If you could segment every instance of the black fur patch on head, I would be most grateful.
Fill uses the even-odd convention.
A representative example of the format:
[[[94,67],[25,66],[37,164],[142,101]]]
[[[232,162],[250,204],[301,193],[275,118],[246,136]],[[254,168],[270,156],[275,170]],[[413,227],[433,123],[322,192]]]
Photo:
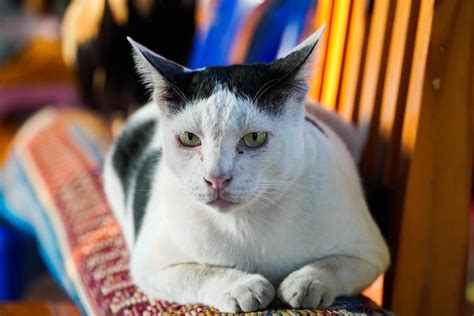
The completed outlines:
[[[161,157],[161,150],[156,150],[147,154],[140,162],[136,175],[136,179],[133,200],[133,212],[134,230],[135,238],[137,237],[141,227],[145,213],[145,210],[149,200],[152,188],[154,176]]]
[[[289,91],[281,79],[285,76],[284,72],[272,69],[268,64],[255,64],[253,65],[238,65],[209,67],[201,71],[185,73],[174,83],[184,95],[187,100],[198,100],[208,98],[215,90],[219,86],[224,89],[228,90],[241,98],[250,100],[257,106],[263,110],[271,114],[280,114],[282,110],[282,104],[286,95]],[[177,94],[169,91],[166,101],[173,106],[169,109],[174,113],[181,111],[188,103]],[[281,89],[266,90],[269,88],[275,87],[278,83]]]
[[[138,167],[139,162],[145,150],[151,141],[156,128],[156,123],[153,119],[148,121],[144,122],[135,127],[126,128],[120,135],[116,142],[116,147],[112,159],[113,165],[117,173],[118,177],[121,181],[124,194],[126,201],[134,175]]]
[[[219,86],[230,91],[240,97],[251,101],[262,110],[272,115],[280,115],[283,111],[285,102],[288,98],[306,94],[307,81],[295,79],[294,73],[290,72],[281,65],[276,66],[272,64],[253,64],[251,65],[242,65],[220,66],[208,67],[201,71],[185,72],[170,81],[173,86],[178,89],[180,93],[177,93],[173,87],[168,88],[165,94],[161,94],[164,100],[169,106],[170,112],[174,114],[178,113],[184,109],[187,105],[193,101],[208,98],[215,90]]]
[[[262,110],[272,115],[278,115],[283,112],[286,101],[291,97],[301,103],[305,98],[308,87],[306,75],[301,73],[316,44],[315,43],[302,47],[286,56],[268,64],[261,63],[246,65],[214,66],[208,67],[202,70],[192,71],[185,68],[156,54],[139,44],[131,41],[136,48],[154,69],[162,77],[154,80],[161,80],[158,91],[154,95],[158,102],[163,102],[170,114],[177,114],[194,101],[207,98],[219,87],[226,89],[234,93],[239,97],[249,100]]]

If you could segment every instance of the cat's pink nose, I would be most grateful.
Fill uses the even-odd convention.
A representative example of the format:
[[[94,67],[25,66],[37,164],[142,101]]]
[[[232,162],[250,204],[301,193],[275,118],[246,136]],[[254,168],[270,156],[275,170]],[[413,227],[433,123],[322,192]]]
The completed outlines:
[[[232,178],[231,176],[219,176],[217,177],[204,177],[204,180],[208,186],[213,187],[211,188],[218,192],[222,190],[224,188],[231,182]]]

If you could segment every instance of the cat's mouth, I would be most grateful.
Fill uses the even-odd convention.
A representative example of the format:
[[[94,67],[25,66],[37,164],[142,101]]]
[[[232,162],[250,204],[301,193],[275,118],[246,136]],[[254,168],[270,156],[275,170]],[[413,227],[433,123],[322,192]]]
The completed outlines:
[[[239,205],[239,203],[233,202],[222,198],[222,197],[218,197],[206,204],[214,208],[223,213],[225,213],[229,211]]]

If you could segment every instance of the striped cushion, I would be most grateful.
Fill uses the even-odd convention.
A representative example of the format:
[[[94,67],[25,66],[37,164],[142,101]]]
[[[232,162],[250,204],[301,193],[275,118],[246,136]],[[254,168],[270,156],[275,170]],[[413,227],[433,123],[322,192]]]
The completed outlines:
[[[5,167],[2,171],[0,181],[8,210],[2,215],[15,225],[33,232],[38,240],[41,252],[48,267],[57,280],[81,308],[84,313],[90,315],[136,315],[147,311],[151,314],[164,313],[181,313],[202,312],[207,314],[216,313],[215,309],[200,305],[180,305],[149,299],[132,284],[128,269],[129,254],[119,227],[110,210],[101,188],[101,169],[105,151],[110,143],[110,135],[103,121],[89,113],[70,109],[46,109],[35,116],[21,129],[13,144],[13,148]],[[331,308],[326,310],[298,311],[314,315],[390,315],[386,311],[379,309],[367,298],[360,296],[352,298],[346,297],[339,298]],[[293,314],[295,310],[275,309],[257,314]]]

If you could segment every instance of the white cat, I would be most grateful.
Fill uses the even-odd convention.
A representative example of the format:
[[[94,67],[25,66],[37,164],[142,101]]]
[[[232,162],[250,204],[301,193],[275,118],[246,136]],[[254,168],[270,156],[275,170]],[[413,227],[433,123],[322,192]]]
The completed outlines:
[[[294,308],[328,307],[338,295],[356,294],[369,285],[389,264],[388,249],[368,210],[353,159],[339,137],[323,122],[305,117],[305,103],[308,87],[307,81],[316,45],[322,33],[322,28],[284,57],[268,64],[238,65],[206,68],[192,71],[161,57],[132,41],[139,71],[152,89],[154,102],[145,106],[130,118],[107,156],[104,177],[106,194],[122,228],[131,254],[131,274],[138,287],[151,297],[183,304],[201,303],[213,306],[225,312],[253,311],[265,308],[277,297],[284,303]]]

